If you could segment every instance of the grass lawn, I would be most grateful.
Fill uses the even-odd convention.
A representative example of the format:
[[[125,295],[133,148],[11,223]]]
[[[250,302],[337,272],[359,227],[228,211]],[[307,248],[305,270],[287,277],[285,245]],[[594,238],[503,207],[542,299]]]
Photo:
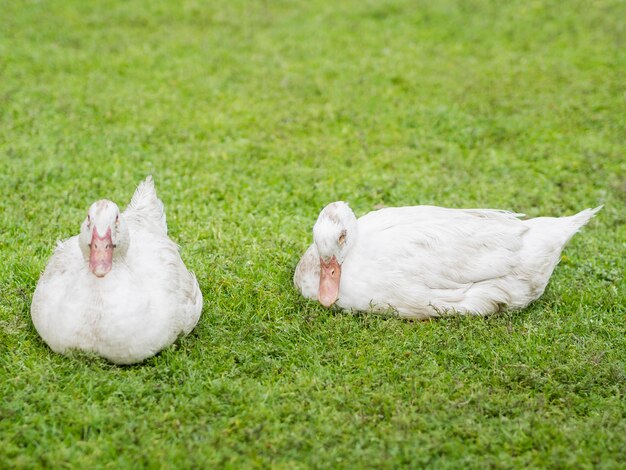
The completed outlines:
[[[0,1],[0,467],[363,468],[500,468],[523,467],[623,468],[626,457],[626,127],[626,4],[622,1],[330,1]],[[544,296],[529,308],[483,319],[456,317],[428,323],[332,311],[299,297],[292,285],[293,268],[312,238],[311,228],[322,206],[337,199],[348,200],[358,216],[378,206],[426,204],[510,209],[532,215],[566,215],[605,203],[603,211],[570,242]],[[116,367],[87,354],[54,355],[38,336],[28,313],[34,287],[58,239],[75,235],[90,203],[104,196],[125,206],[139,181],[152,173],[167,211],[170,233],[189,268],[197,274],[205,299],[202,317],[194,333],[140,366]]]

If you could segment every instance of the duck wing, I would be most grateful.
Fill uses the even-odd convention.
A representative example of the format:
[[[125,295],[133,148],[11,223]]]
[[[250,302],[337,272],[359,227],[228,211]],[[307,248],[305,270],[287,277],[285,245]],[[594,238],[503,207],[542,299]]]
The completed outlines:
[[[378,257],[381,264],[385,262],[395,265],[392,276],[395,282],[404,282],[408,279],[422,283],[432,289],[458,289],[476,283],[509,275],[519,263],[519,255],[524,243],[523,236],[529,229],[518,218],[523,214],[487,209],[450,209],[427,206],[384,209],[367,215],[359,219],[359,229],[367,241],[378,248],[373,251],[373,256]]]

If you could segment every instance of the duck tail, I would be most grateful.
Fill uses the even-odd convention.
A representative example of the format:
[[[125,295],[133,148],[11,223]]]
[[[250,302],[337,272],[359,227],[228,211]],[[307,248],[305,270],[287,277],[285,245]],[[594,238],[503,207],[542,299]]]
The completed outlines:
[[[599,207],[586,209],[572,216],[560,217],[541,217],[530,219],[523,221],[526,226],[530,228],[529,237],[529,241],[537,248],[542,247],[553,253],[560,254],[560,252],[568,242],[603,206],[597,206]]]
[[[582,211],[572,216],[562,218],[563,220],[567,220],[569,222],[568,226],[569,230],[566,228],[563,233],[566,237],[564,241],[564,244],[568,242],[573,236],[576,233],[585,225],[589,222],[589,220],[597,214],[603,207],[603,204],[595,208],[589,208]]]
[[[526,305],[529,299],[536,299],[542,294],[555,267],[561,259],[562,250],[569,241],[603,206],[586,209],[572,216],[560,217],[540,217],[522,221],[529,229],[525,237],[524,249],[521,254],[521,259],[524,260],[522,270],[527,278],[532,280],[530,292],[526,298],[517,303]]]
[[[148,220],[162,230],[167,235],[167,225],[163,205],[157,195],[152,176],[150,174],[146,179],[139,184],[129,204],[125,214],[128,217],[134,217],[139,221],[144,220]]]
[[[604,207],[601,205],[594,208],[589,208],[584,210],[573,216],[571,216],[574,221],[578,224],[579,228],[583,226]]]

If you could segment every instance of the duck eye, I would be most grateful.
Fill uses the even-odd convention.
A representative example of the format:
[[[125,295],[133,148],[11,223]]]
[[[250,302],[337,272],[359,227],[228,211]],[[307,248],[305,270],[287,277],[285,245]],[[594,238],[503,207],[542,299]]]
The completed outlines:
[[[342,231],[338,239],[338,243],[341,247],[345,242],[346,238],[346,230],[342,230]]]
[[[119,224],[119,213],[116,217],[115,223],[117,227]]]

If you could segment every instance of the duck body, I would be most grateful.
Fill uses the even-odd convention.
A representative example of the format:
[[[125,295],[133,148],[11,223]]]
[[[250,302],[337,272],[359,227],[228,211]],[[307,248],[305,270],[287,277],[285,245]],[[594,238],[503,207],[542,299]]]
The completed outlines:
[[[486,315],[504,308],[522,308],[542,295],[565,244],[600,208],[586,210],[574,216],[561,218],[543,217],[520,221],[521,214],[489,209],[451,209],[429,206],[387,208],[372,212],[354,221],[351,228],[348,221],[351,211],[342,201],[326,206],[314,228],[315,241],[307,250],[296,269],[293,281],[304,297],[318,300],[326,305],[334,303],[342,309],[365,311],[395,311],[402,317],[424,319],[454,312],[463,314]],[[336,265],[340,271],[340,280],[337,292],[324,299],[324,263],[334,258],[341,260]],[[342,234],[346,245],[352,235],[352,246],[342,247],[340,242]]]
[[[123,256],[113,257],[110,270],[100,277],[92,272],[88,251],[94,241],[85,249],[82,235],[72,237],[58,245],[37,285],[31,308],[31,315],[37,331],[54,352],[64,353],[71,349],[77,349],[94,352],[116,364],[129,364],[139,362],[155,354],[175,341],[180,334],[188,334],[195,326],[202,310],[202,295],[194,275],[187,270],[179,254],[177,246],[169,239],[161,202],[157,198],[151,177],[139,186],[127,210],[117,215],[118,225],[123,225],[127,233],[128,242]]]

